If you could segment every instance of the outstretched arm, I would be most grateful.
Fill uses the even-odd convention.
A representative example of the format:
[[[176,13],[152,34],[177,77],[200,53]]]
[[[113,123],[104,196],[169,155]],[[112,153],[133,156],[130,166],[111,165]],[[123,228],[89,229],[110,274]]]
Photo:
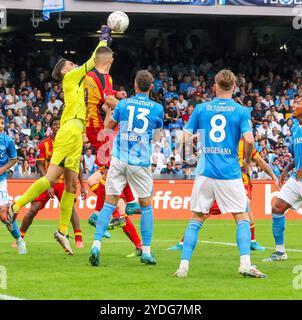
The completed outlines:
[[[110,34],[111,30],[109,27],[103,25],[101,29],[100,41],[98,45],[94,51],[91,57],[82,65],[76,68],[67,74],[69,78],[71,75],[76,81],[80,82],[82,78],[86,75],[86,73],[93,69],[95,66],[95,58],[96,52],[98,48],[103,46],[107,46],[108,44],[111,40]]]

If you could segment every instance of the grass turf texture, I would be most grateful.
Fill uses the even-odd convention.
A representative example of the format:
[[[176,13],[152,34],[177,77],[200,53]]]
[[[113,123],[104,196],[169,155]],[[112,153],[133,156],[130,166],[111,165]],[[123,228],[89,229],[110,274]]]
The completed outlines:
[[[238,272],[238,247],[202,242],[207,241],[228,242],[235,243],[235,225],[233,221],[207,221],[199,236],[199,242],[193,256],[188,279],[179,279],[172,276],[179,264],[181,253],[164,250],[178,241],[185,229],[187,221],[174,221],[156,221],[153,248],[158,264],[154,266],[141,265],[139,258],[126,258],[126,255],[133,251],[133,246],[120,229],[111,232],[112,238],[104,241],[102,251],[100,267],[91,267],[88,262],[89,252],[93,238],[94,229],[87,225],[87,221],[81,221],[85,244],[85,249],[74,249],[75,256],[67,256],[59,245],[52,237],[57,225],[57,221],[35,221],[26,237],[28,252],[27,256],[19,256],[15,249],[11,248],[11,237],[3,226],[0,230],[0,264],[7,268],[7,290],[0,289],[0,294],[14,296],[25,299],[214,299],[302,299],[302,290],[293,289],[293,267],[302,264],[302,252],[288,252],[289,261],[266,263],[262,262],[263,258],[268,256],[273,250],[268,249],[264,252],[252,252],[252,261],[260,270],[269,275],[268,279],[254,279],[241,277]],[[301,236],[302,221],[288,221],[286,235],[287,248],[294,249],[302,249],[302,240]],[[271,221],[257,221],[256,226],[257,240],[264,246],[273,247],[273,238],[271,232]],[[139,225],[138,219],[134,224]],[[71,239],[73,247],[75,241]]]

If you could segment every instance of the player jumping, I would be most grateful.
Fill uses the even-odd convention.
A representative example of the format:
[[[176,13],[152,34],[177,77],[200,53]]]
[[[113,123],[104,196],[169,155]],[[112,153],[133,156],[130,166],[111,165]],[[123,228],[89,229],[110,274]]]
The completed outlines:
[[[252,131],[249,110],[234,102],[232,95],[235,88],[236,77],[230,70],[222,70],[216,75],[214,88],[217,96],[213,101],[197,105],[189,120],[184,128],[185,141],[190,143],[192,135],[198,132],[201,136],[201,153],[197,170],[198,174],[192,191],[191,208],[193,215],[185,233],[181,262],[175,276],[184,278],[188,275],[189,263],[198,240],[198,234],[215,199],[221,213],[231,213],[237,224],[237,231],[236,238],[240,256],[239,273],[246,276],[262,278],[267,276],[251,265],[250,252],[251,233],[249,217],[246,210],[248,204],[242,179],[241,169],[238,160],[238,146],[241,135],[246,143],[246,153],[245,164],[247,169],[250,165],[253,150],[254,140]]]
[[[152,199],[153,183],[153,179],[150,166],[151,150],[151,139],[159,140],[160,132],[153,132],[157,129],[162,128],[164,115],[162,105],[150,100],[148,96],[152,87],[153,77],[147,70],[141,70],[136,75],[134,87],[136,95],[135,97],[122,100],[116,105],[113,115],[111,115],[111,109],[107,106],[103,106],[103,110],[107,113],[104,123],[104,128],[113,130],[119,122],[119,129],[118,134],[114,142],[111,164],[108,173],[106,184],[106,197],[104,206],[98,218],[94,240],[89,261],[94,267],[100,264],[99,258],[101,246],[101,240],[105,231],[107,230],[111,216],[115,210],[121,194],[128,182],[137,194],[141,208],[141,217],[140,224],[143,244],[142,251],[141,262],[145,264],[155,265],[156,261],[154,256],[151,252],[151,243],[153,231],[153,211],[151,203]]]
[[[14,142],[10,136],[6,135],[4,131],[5,121],[3,116],[0,116],[0,220],[7,226],[7,220],[6,215],[9,204],[7,185],[7,170],[13,166],[17,161],[17,154]],[[13,222],[12,228],[8,228],[11,234],[16,241],[18,249],[18,254],[26,254],[27,251],[25,242],[22,238],[16,221]]]
[[[245,157],[245,144],[244,139],[240,139],[238,151],[238,158],[242,173],[242,178],[246,192],[248,204],[246,211],[248,213],[250,221],[251,239],[251,250],[265,251],[265,249],[256,241],[255,236],[255,221],[253,213],[250,210],[250,204],[252,200],[252,182],[249,175],[246,171],[244,164]],[[279,188],[279,184],[278,180],[270,166],[260,157],[258,152],[254,149],[252,154],[252,158],[265,173],[269,175],[277,188]],[[213,215],[220,215],[221,213],[217,205],[216,200],[210,210],[210,214],[206,216],[207,218]],[[183,249],[184,236],[181,241],[174,246],[167,249],[169,250],[173,250],[175,251]]]
[[[92,175],[88,180],[88,184],[97,196],[96,211],[89,217],[89,223],[95,226],[99,214],[104,205],[105,197],[105,183],[107,171],[110,165],[110,154],[113,141],[116,135],[114,131],[112,136],[108,136],[104,131],[104,125],[105,113],[102,109],[103,104],[108,96],[119,98],[126,98],[126,92],[122,91],[118,92],[113,90],[112,85],[112,79],[109,73],[113,60],[113,53],[111,49],[107,47],[99,47],[96,52],[95,61],[96,65],[94,69],[87,73],[84,82],[85,98],[87,110],[86,121],[86,135],[94,149],[97,151],[96,159],[96,163],[101,169]],[[141,242],[134,225],[127,215],[122,218],[120,212],[120,208],[114,211],[111,226],[121,225],[125,233],[131,240],[134,244],[136,249],[134,254],[141,255],[142,250],[141,246]],[[126,212],[131,213],[139,212],[139,206],[136,202],[129,185],[127,184],[124,190],[122,199],[127,201]],[[116,99],[115,103],[119,102]]]
[[[280,261],[287,260],[288,258],[285,248],[284,232],[285,230],[285,212],[292,207],[294,210],[298,210],[302,203],[302,100],[299,103],[293,106],[293,116],[299,121],[294,121],[291,131],[292,135],[292,142],[294,153],[294,159],[285,169],[280,177],[280,184],[284,181],[289,172],[295,168],[294,172],[289,179],[283,186],[272,208],[272,230],[275,242],[276,248],[275,252],[271,254],[271,256],[263,260],[264,262]]]
[[[26,191],[22,197],[9,207],[8,214],[8,226],[11,228],[18,212],[27,204],[31,202],[56,183],[57,179],[63,174],[64,176],[65,188],[60,203],[60,207],[61,211],[58,231],[54,235],[55,238],[69,255],[73,254],[68,237],[68,228],[72,212],[77,189],[77,183],[83,143],[82,137],[85,127],[86,109],[84,97],[83,79],[88,71],[92,70],[95,66],[94,58],[96,49],[90,59],[80,67],[74,63],[63,58],[59,60],[54,69],[52,75],[54,79],[62,81],[65,105],[61,120],[61,126],[57,133],[55,141],[53,154],[46,175],[38,180]],[[106,26],[102,26],[101,30],[100,41],[97,47],[106,46],[111,39],[110,34],[111,30]]]
[[[60,202],[64,191],[64,180],[62,176],[61,176],[55,185],[40,195],[31,203],[31,207],[28,213],[24,217],[21,224],[20,231],[22,238],[24,238],[27,231],[31,225],[35,217],[39,211],[43,209],[49,200],[55,196],[57,197]],[[60,122],[59,118],[53,117],[50,123],[52,133],[48,138],[44,139],[39,143],[38,147],[38,151],[39,155],[37,161],[37,166],[41,177],[45,176],[48,167],[53,153],[53,143],[60,126]],[[80,228],[80,224],[78,215],[74,207],[73,210],[71,220],[73,226],[76,246],[79,248],[83,248],[82,232]],[[79,178],[81,189],[81,196],[84,201],[87,195],[87,194],[81,172],[80,171]]]

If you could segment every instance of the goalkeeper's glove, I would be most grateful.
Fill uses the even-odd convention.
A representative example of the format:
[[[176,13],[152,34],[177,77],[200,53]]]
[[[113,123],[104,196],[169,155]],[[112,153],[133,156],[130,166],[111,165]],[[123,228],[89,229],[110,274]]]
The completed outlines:
[[[110,35],[111,31],[111,30],[108,26],[104,25],[102,25],[101,30],[100,41],[106,41],[108,46],[109,46],[112,41],[112,39]]]

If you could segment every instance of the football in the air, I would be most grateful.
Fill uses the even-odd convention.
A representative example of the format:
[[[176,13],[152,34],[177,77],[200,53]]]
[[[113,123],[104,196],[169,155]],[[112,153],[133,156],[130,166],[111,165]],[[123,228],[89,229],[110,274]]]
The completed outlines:
[[[127,14],[121,11],[116,11],[112,13],[111,13],[108,18],[107,20],[107,24],[114,32],[121,33],[125,32],[129,25],[129,19]]]

